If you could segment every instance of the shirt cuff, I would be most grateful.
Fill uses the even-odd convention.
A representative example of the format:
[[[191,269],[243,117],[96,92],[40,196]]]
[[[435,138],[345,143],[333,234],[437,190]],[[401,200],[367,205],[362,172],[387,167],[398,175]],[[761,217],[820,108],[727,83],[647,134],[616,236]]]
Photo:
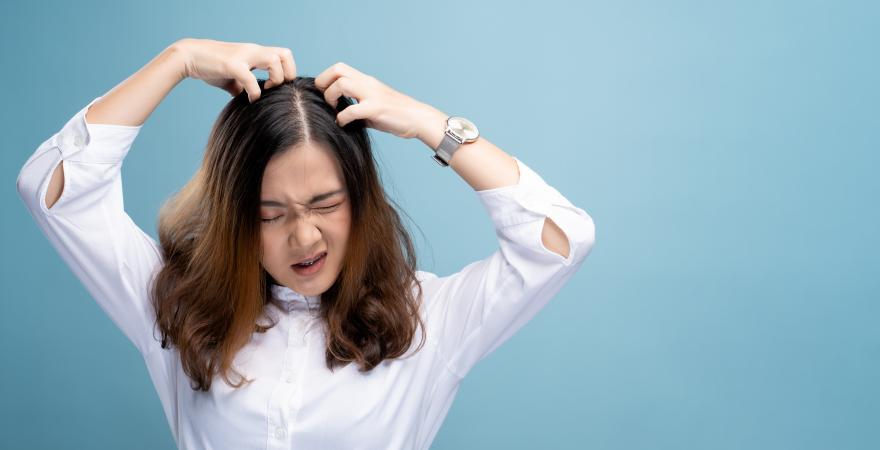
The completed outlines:
[[[132,126],[128,125],[102,124],[91,124],[86,121],[86,113],[91,105],[104,96],[100,96],[95,98],[69,119],[59,132],[53,136],[53,144],[58,147],[64,160],[97,163],[118,163],[124,159],[143,125]]]

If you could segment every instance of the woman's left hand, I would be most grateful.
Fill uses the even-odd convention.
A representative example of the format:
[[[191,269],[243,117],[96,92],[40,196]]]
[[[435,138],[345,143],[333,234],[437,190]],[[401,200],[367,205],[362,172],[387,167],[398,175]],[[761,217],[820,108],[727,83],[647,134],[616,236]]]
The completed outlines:
[[[329,67],[315,78],[316,87],[323,92],[326,101],[335,108],[340,95],[356,99],[357,103],[347,107],[337,114],[337,122],[341,127],[353,120],[364,119],[367,126],[405,138],[419,138],[430,146],[436,139],[438,134],[442,137],[447,117],[444,113],[429,105],[414,99],[389,87],[374,77],[363,73],[343,63],[339,62]]]

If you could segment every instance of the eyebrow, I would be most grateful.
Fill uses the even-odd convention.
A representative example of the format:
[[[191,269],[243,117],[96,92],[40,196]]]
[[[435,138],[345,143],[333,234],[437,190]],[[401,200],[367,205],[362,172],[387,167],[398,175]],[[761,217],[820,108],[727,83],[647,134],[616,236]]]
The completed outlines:
[[[343,189],[339,189],[334,191],[333,191],[315,195],[308,203],[310,206],[335,195],[346,191]],[[277,201],[271,200],[261,200],[260,205],[262,206],[285,207],[285,204]]]

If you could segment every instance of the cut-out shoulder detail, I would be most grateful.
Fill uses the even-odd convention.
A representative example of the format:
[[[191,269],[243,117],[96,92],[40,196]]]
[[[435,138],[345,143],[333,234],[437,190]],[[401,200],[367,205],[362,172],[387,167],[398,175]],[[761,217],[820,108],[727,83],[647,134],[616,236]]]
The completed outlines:
[[[54,204],[58,201],[63,192],[64,186],[64,179],[63,160],[58,162],[58,164],[53,173],[48,187],[46,192],[45,203],[47,209],[51,209]]]

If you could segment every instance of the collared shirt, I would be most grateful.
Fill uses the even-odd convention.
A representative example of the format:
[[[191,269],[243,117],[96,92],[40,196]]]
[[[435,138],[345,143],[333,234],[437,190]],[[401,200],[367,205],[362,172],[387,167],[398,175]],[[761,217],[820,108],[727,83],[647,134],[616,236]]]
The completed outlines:
[[[59,131],[41,144],[23,166],[16,182],[19,194],[41,230],[94,299],[142,355],[179,449],[428,449],[447,414],[461,382],[475,364],[495,350],[541,310],[574,275],[593,247],[595,230],[591,216],[574,205],[515,156],[521,174],[517,184],[475,192],[495,227],[498,247],[491,255],[468,264],[452,275],[442,276],[424,271],[417,271],[424,292],[420,312],[425,323],[427,343],[416,353],[422,330],[417,332],[410,350],[401,358],[384,361],[368,373],[361,373],[354,362],[331,373],[325,365],[325,336],[315,308],[321,297],[306,297],[286,287],[273,284],[272,292],[284,307],[266,304],[266,313],[281,319],[267,333],[256,333],[234,359],[235,368],[254,382],[234,390],[216,375],[209,392],[192,390],[175,349],[161,349],[153,310],[148,299],[148,285],[162,264],[161,249],[155,240],[136,225],[124,210],[121,171],[122,163],[141,127],[86,123],[85,114],[97,97],[75,114]],[[548,216],[564,231],[570,245],[568,258],[548,250],[542,242],[542,228]],[[54,168],[63,160],[64,168],[63,192],[51,209],[46,207],[45,196]]]

